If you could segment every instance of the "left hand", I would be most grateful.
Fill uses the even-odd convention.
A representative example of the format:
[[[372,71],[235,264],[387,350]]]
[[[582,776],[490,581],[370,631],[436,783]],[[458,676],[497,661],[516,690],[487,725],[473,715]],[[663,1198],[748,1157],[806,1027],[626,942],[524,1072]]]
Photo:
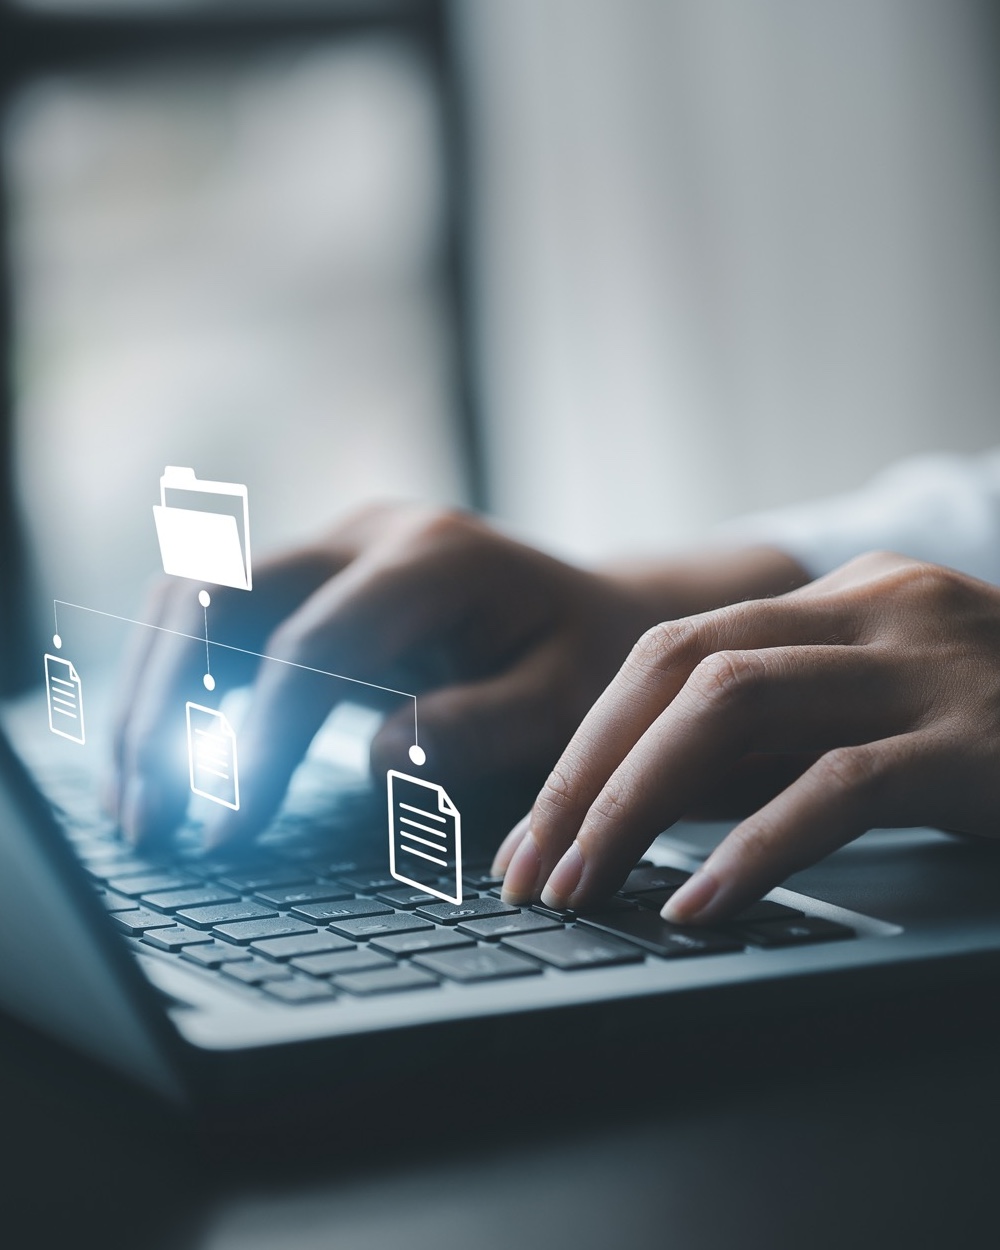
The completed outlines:
[[[498,853],[494,871],[505,872],[504,896],[514,903],[539,897],[549,906],[575,908],[614,891],[655,837],[757,758],[798,757],[800,775],[736,827],[663,910],[664,919],[688,924],[734,915],[788,876],[873,827],[931,825],[972,834],[1000,837],[1000,589],[941,567],[880,553],[860,557],[825,577],[779,598],[747,602],[656,626],[641,638],[620,671],[586,717],[523,822],[512,831]]]

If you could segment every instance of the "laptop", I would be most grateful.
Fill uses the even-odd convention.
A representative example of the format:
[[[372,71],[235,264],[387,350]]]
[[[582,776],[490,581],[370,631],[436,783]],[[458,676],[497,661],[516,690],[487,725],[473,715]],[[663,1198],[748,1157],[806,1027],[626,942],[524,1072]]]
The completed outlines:
[[[874,831],[767,896],[732,923],[706,930],[677,928],[659,920],[658,909],[729,826],[679,824],[656,841],[616,895],[582,914],[504,905],[485,856],[471,842],[461,869],[461,902],[441,900],[455,886],[450,865],[436,894],[403,883],[390,872],[391,816],[386,813],[387,778],[366,776],[363,750],[342,723],[325,730],[299,772],[273,827],[243,855],[201,853],[197,805],[174,845],[158,854],[130,849],[99,810],[96,781],[98,755],[49,730],[45,698],[36,693],[8,708],[0,749],[0,1000],[3,1011],[98,1062],[173,1107],[208,1120],[298,1113],[365,1083],[455,1081],[465,1066],[509,1045],[541,1051],[554,1036],[586,1049],[610,1029],[627,1041],[640,1029],[662,1037],[665,1054],[681,1022],[745,1012],[748,1002],[784,1004],[869,991],[885,993],[915,975],[925,984],[954,976],[962,961],[1000,961],[1000,918],[996,904],[1000,865],[996,848],[927,829]],[[99,738],[102,712],[95,700],[86,742]]]

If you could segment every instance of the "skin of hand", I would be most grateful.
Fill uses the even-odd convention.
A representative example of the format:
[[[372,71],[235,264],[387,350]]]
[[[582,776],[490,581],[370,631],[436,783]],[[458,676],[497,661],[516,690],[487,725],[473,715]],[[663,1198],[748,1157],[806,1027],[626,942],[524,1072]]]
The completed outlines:
[[[765,550],[596,572],[575,568],[504,536],[471,513],[389,504],[369,507],[340,523],[318,542],[257,566],[252,593],[212,589],[211,638],[275,658],[273,663],[213,648],[212,670],[220,690],[252,681],[251,706],[240,729],[241,811],[220,813],[207,832],[209,845],[250,840],[264,828],[279,806],[292,773],[334,704],[359,690],[291,666],[303,665],[419,694],[420,743],[426,753],[426,775],[454,790],[453,798],[502,793],[517,804],[504,810],[507,822],[535,793],[581,719],[623,661],[636,638],[655,621],[733,598],[787,588],[804,576],[787,557]],[[145,619],[167,633],[144,629],[125,671],[114,740],[114,770],[106,791],[106,806],[135,845],[164,839],[180,824],[189,797],[186,765],[177,757],[178,713],[187,699],[203,701],[204,620],[194,583],[174,579],[157,587]],[[373,769],[405,768],[413,737],[412,702],[389,696],[382,704],[389,713],[372,746]]]
[[[760,761],[783,764],[786,784],[734,829],[661,911],[664,919],[678,923],[710,922],[734,915],[788,876],[873,827],[932,826],[995,838],[1000,827],[1000,589],[953,571],[886,553],[873,552],[793,592],[657,625],[642,637],[613,681],[583,721],[524,820],[511,831],[497,855],[493,872],[505,874],[504,897],[512,903],[538,898],[556,908],[574,908],[613,892],[659,832],[699,805],[717,782]]]

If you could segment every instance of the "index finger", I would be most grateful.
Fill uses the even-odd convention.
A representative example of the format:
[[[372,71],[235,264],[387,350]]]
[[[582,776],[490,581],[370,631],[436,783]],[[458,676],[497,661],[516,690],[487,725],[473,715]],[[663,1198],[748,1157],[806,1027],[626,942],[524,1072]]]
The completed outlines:
[[[639,640],[620,671],[584,719],[533,805],[527,833],[523,836],[506,870],[504,890],[509,902],[536,897],[563,853],[567,850],[605,784],[647,730],[679,693],[699,663],[719,650],[739,648],[765,648],[805,644],[828,637],[834,628],[845,641],[852,634],[848,612],[837,604],[816,604],[808,599],[791,597],[740,604],[654,627]]]
[[[179,766],[173,746],[186,700],[208,698],[202,680],[206,671],[206,609],[198,602],[198,584],[184,581],[159,592],[158,614],[144,630],[128,679],[135,684],[124,687],[114,747],[119,821],[126,836],[135,843],[165,837],[180,821],[188,800],[188,783],[184,767]],[[230,645],[212,646],[213,676],[220,690],[247,678],[256,665],[255,650],[276,621],[317,582],[329,575],[329,557],[308,549],[261,566],[252,604],[241,591],[213,587],[210,619],[213,642],[225,639]]]

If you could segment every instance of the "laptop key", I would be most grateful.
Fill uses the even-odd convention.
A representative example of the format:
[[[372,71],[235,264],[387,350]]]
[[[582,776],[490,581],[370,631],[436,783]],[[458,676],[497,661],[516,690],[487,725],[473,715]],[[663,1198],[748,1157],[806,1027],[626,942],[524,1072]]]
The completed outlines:
[[[454,929],[430,929],[426,931],[390,934],[385,936],[372,938],[371,946],[390,955],[405,957],[418,953],[454,947],[473,946],[474,942],[471,938],[457,933]]]
[[[284,909],[300,904],[349,899],[353,898],[353,892],[338,883],[326,881],[304,885],[280,887],[274,887],[256,892],[254,897],[264,904]]]
[[[354,995],[365,996],[406,991],[436,987],[438,983],[436,978],[424,970],[410,966],[402,965],[393,968],[345,974],[334,978],[334,983],[338,988]]]
[[[417,907],[416,915],[440,924],[451,925],[464,921],[492,915],[514,915],[521,909],[504,903],[498,899],[487,896],[464,902],[460,905],[449,903],[439,903]]]
[[[260,984],[266,981],[287,980],[293,977],[286,965],[252,957],[249,961],[227,962],[222,964],[220,970],[222,974],[250,985]]]
[[[346,951],[304,956],[291,961],[292,967],[316,977],[324,977],[347,973],[395,966],[395,961],[369,947],[362,947]]]
[[[533,932],[538,932],[561,927],[559,921],[527,910],[510,916],[489,916],[457,924],[457,930],[474,938],[496,941],[503,937]]]
[[[316,924],[326,924],[331,922],[375,915],[391,915],[393,910],[390,906],[371,899],[357,899],[337,902],[310,904],[292,907],[291,914],[295,917]]]
[[[172,926],[175,921],[170,917],[140,908],[139,909],[120,912],[109,913],[110,920],[121,930],[129,935],[140,936],[148,930]]]
[[[203,932],[179,925],[171,925],[164,928],[153,929],[146,932],[141,939],[144,943],[161,950],[176,952],[187,946],[209,943],[212,939]]]
[[[176,914],[178,920],[198,928],[209,929],[216,925],[246,920],[273,917],[278,914],[275,910],[251,901],[241,901],[179,910]]]
[[[766,899],[752,905],[737,916],[731,924],[753,923],[802,917],[804,913],[798,909]]]
[[[503,876],[491,876],[487,871],[470,870],[463,874],[463,881],[473,888],[479,890],[488,890],[501,887],[503,883]]]
[[[265,982],[261,988],[268,996],[292,1005],[312,1003],[325,1000],[332,1000],[336,998],[335,992],[327,982],[297,978],[293,980]]]
[[[639,905],[639,900],[646,896],[641,895],[636,898],[630,898],[619,896],[612,896],[588,906],[578,913],[579,916],[597,915],[635,911]]]
[[[108,887],[130,897],[136,897],[156,891],[178,889],[197,884],[196,880],[185,873],[154,872],[141,875],[124,875],[110,878],[107,882]]]
[[[542,971],[538,963],[499,947],[473,947],[465,949],[415,956],[414,963],[438,975],[464,983],[495,980],[528,975],[538,975]]]
[[[250,943],[250,948],[253,952],[278,961],[283,961],[306,955],[355,949],[354,944],[329,932],[323,932],[311,932],[296,936],[284,936],[255,940]]]
[[[253,957],[245,948],[234,946],[211,939],[207,944],[195,946],[185,946],[181,952],[183,958],[204,968],[218,968],[224,963],[246,961]]]
[[[142,903],[153,909],[168,913],[195,906],[200,906],[235,901],[240,898],[237,894],[229,890],[213,886],[194,886],[189,888],[148,893],[142,896]]]
[[[502,945],[564,971],[641,962],[645,957],[642,951],[629,943],[583,928],[575,927],[502,939]]]
[[[395,888],[399,883],[395,879],[382,873],[372,874],[361,873],[338,877],[345,885],[361,893],[375,894],[380,891]]]
[[[675,889],[689,879],[692,873],[673,868],[648,865],[638,867],[631,872],[619,892],[625,895],[663,889]]]
[[[215,936],[236,944],[245,945],[257,939],[287,937],[315,933],[314,928],[290,917],[276,917],[232,922],[214,926],[212,932]]]
[[[847,926],[821,918],[803,917],[740,926],[740,931],[754,946],[775,947],[814,943],[855,937],[855,931]]]
[[[396,913],[391,915],[365,917],[334,922],[329,926],[332,931],[352,941],[362,941],[392,933],[402,933],[433,929],[433,925],[411,913]]]
[[[580,917],[580,925],[624,938],[661,957],[671,958],[740,951],[745,943],[730,934],[693,927],[676,926],[663,921],[656,913],[642,909],[633,912]]]
[[[401,887],[393,890],[380,891],[376,896],[378,900],[394,908],[405,910],[413,909],[421,905],[431,905],[437,901],[435,897],[424,891],[408,887]],[[454,892],[454,883],[452,883],[452,892]],[[474,893],[471,897],[478,897]]]
[[[283,867],[274,865],[244,872],[228,872],[219,879],[219,884],[235,890],[240,893],[251,893],[270,888],[309,882],[309,876],[299,867]]]
[[[539,915],[565,923],[570,923],[576,919],[576,912],[571,909],[563,909],[563,910],[547,907],[539,903],[531,905],[531,911]]]

